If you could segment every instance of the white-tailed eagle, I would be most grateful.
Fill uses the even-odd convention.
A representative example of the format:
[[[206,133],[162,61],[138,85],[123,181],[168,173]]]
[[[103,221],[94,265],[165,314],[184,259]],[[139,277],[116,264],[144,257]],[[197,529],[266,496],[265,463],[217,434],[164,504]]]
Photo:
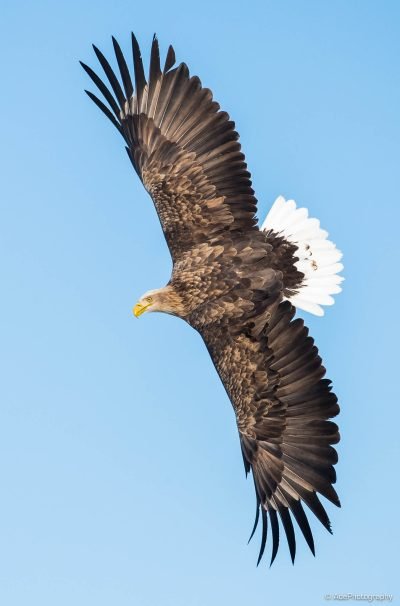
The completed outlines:
[[[112,38],[120,75],[119,79],[102,53],[93,47],[109,83],[110,89],[89,66],[81,64],[102,94],[107,105],[92,93],[85,91],[111,121],[125,140],[127,152],[135,170],[153,201],[173,260],[172,277],[165,287],[145,293],[133,309],[136,316],[155,310],[179,316],[201,334],[235,412],[246,473],[252,472],[257,500],[257,513],[253,534],[261,512],[262,536],[258,563],[263,555],[269,524],[272,536],[272,562],[276,555],[279,542],[279,517],[287,538],[292,561],[295,557],[296,544],[292,517],[296,522],[314,554],[313,536],[303,508],[303,502],[330,532],[329,519],[318,493],[339,507],[339,500],[334,488],[337,453],[333,446],[339,441],[338,426],[329,419],[338,415],[339,407],[316,347],[302,319],[294,319],[296,307],[321,316],[322,306],[333,304],[332,294],[340,292],[341,255],[314,218],[309,218],[307,210],[281,197],[276,200],[262,226],[258,226],[256,217],[257,203],[234,124],[195,75],[191,77],[185,62],[175,67],[175,53],[170,45],[162,69],[157,38],[152,41],[149,74],[146,80],[138,42],[132,33],[134,82],[118,42]]]

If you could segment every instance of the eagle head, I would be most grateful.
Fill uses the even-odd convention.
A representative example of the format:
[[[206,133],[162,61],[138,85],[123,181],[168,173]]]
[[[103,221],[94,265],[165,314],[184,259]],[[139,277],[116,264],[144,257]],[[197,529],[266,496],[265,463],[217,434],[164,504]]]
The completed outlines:
[[[133,309],[133,313],[137,318],[145,312],[162,312],[181,317],[185,315],[181,296],[177,292],[170,284],[165,287],[160,289],[150,290],[145,293],[137,302]]]

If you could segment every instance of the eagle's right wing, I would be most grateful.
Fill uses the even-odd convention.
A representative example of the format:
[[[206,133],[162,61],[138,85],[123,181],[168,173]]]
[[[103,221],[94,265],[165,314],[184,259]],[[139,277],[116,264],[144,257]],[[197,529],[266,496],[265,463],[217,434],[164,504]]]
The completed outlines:
[[[276,555],[279,542],[279,516],[286,534],[292,559],[295,557],[296,543],[291,514],[297,522],[312,552],[314,553],[313,535],[301,503],[306,504],[326,528],[331,531],[329,519],[317,495],[318,492],[339,507],[338,497],[332,485],[336,478],[334,467],[338,456],[332,445],[339,441],[338,426],[329,420],[339,413],[336,395],[331,391],[330,380],[324,379],[325,371],[315,345],[302,319],[293,320],[294,308],[287,301],[280,304],[273,314],[269,323],[259,337],[253,337],[248,329],[238,332],[237,323],[231,333],[225,324],[223,331],[212,325],[201,331],[204,340],[235,411],[246,472],[252,472],[256,490],[257,506],[256,528],[260,510],[263,526],[259,562],[263,554],[266,542],[268,517],[272,532],[272,562]]]
[[[158,42],[154,36],[151,51],[149,82],[145,77],[139,46],[132,33],[132,42],[135,85],[134,89],[126,61],[117,42],[113,39],[115,53],[121,76],[123,88],[107,60],[95,46],[94,49],[109,81],[114,95],[89,66],[82,65],[108,103],[109,108],[92,93],[87,93],[117,128],[126,141],[128,154],[136,171],[155,204],[167,242],[174,260],[195,244],[206,242],[222,233],[255,229],[256,200],[245,161],[233,123],[212,98],[211,90],[202,87],[199,79],[195,76],[190,77],[187,66],[183,63],[174,68],[175,56],[173,49],[169,47],[164,67],[161,71]]]

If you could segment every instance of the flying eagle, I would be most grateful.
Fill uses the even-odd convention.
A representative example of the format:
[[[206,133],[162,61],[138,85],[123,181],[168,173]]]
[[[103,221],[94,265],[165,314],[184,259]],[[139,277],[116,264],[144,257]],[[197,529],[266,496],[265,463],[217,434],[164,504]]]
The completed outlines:
[[[269,524],[272,536],[272,563],[279,547],[279,518],[285,532],[292,561],[295,557],[296,544],[292,516],[297,523],[311,551],[315,554],[313,537],[303,506],[303,502],[331,533],[330,521],[317,493],[340,507],[335,489],[337,454],[333,446],[339,441],[338,426],[329,419],[338,415],[339,407],[316,347],[302,319],[294,317],[297,308],[323,316],[323,305],[333,304],[332,294],[340,292],[341,254],[305,208],[297,208],[294,201],[278,197],[261,227],[256,223],[257,202],[234,124],[196,76],[190,76],[186,63],[175,66],[175,51],[169,46],[164,65],[161,69],[158,39],[153,37],[148,80],[145,75],[138,42],[132,33],[134,83],[118,41],[112,39],[120,76],[119,80],[104,55],[94,46],[94,50],[109,82],[110,89],[89,66],[81,64],[102,94],[108,106],[91,92],[85,91],[116,127],[126,142],[126,150],[134,168],[154,203],[173,261],[172,277],[165,287],[146,292],[134,307],[134,316],[156,311],[177,315],[200,333],[234,409],[246,474],[252,471],[257,501],[257,511],[253,535],[261,513],[262,535],[258,564],[263,556]]]

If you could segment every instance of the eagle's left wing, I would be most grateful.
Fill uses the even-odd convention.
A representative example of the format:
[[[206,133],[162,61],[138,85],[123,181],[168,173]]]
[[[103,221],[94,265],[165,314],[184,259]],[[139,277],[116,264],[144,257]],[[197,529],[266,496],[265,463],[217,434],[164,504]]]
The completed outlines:
[[[108,107],[91,92],[86,91],[124,137],[128,154],[136,171],[153,200],[174,262],[187,250],[200,243],[207,242],[229,232],[256,230],[256,200],[234,123],[213,99],[211,91],[203,87],[198,77],[190,75],[187,65],[183,63],[174,68],[175,54],[170,45],[165,64],[161,70],[157,37],[153,39],[148,80],[145,75],[138,43],[132,33],[132,42],[135,89],[125,60],[117,41],[112,39],[123,86],[104,56],[95,46],[95,51],[110,84],[111,91],[89,66],[81,64],[107,101]]]
[[[231,332],[225,325],[223,331],[212,325],[200,331],[235,410],[246,472],[252,471],[256,490],[257,514],[253,535],[261,511],[263,530],[259,561],[264,553],[269,517],[273,543],[271,564],[275,557],[279,542],[279,516],[286,534],[292,559],[295,557],[296,544],[291,515],[295,518],[312,552],[314,553],[313,536],[301,502],[306,504],[326,528],[331,531],[329,519],[317,495],[318,492],[339,507],[338,497],[332,485],[336,479],[334,467],[338,456],[332,445],[339,441],[338,425],[328,420],[339,413],[336,395],[331,391],[330,380],[324,379],[325,371],[315,345],[302,319],[293,320],[294,309],[287,300],[279,305],[263,332],[257,337],[251,336],[251,330],[237,331],[237,325]]]

